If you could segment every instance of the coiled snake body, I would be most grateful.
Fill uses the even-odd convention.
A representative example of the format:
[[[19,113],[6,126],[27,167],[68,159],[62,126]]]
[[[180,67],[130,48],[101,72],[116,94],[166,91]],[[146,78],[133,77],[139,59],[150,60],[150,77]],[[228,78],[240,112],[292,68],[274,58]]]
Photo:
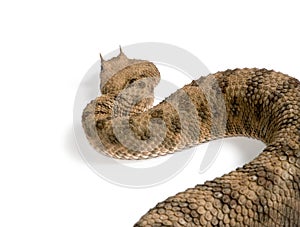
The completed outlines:
[[[125,159],[146,159],[168,154],[181,149],[214,139],[241,135],[262,140],[267,145],[262,153],[251,162],[221,177],[186,190],[159,203],[140,219],[134,226],[296,226],[300,226],[300,87],[300,81],[282,73],[264,69],[238,69],[219,72],[194,81],[180,89],[153,108],[153,90],[160,78],[159,72],[153,63],[147,61],[128,59],[121,50],[118,56],[106,61],[101,58],[101,96],[90,102],[83,111],[82,122],[87,138],[94,148],[114,158]]]

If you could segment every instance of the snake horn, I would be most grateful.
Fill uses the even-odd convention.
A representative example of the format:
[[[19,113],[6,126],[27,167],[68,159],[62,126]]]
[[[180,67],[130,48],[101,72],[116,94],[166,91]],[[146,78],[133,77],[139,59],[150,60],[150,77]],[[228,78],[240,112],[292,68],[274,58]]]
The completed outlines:
[[[105,61],[102,55],[101,56],[101,52],[99,55],[100,55],[101,62],[104,62]]]

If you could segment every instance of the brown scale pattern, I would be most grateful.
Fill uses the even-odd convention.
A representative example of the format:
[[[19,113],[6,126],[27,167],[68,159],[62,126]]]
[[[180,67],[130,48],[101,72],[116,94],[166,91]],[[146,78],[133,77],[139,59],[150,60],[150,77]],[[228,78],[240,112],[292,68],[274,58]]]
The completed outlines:
[[[214,139],[241,135],[262,140],[266,145],[264,151],[251,162],[223,176],[196,186],[169,198],[158,204],[148,212],[133,226],[137,227],[170,226],[300,226],[300,86],[300,82],[296,79],[275,71],[263,69],[238,69],[219,72],[194,81],[176,92],[156,106],[152,107],[154,86],[159,82],[159,72],[151,62],[128,59],[121,50],[120,55],[108,61],[102,59],[101,86],[102,95],[91,102],[84,110],[82,117],[82,123],[88,139],[94,148],[114,158],[129,159],[146,159],[172,153],[177,150]]]

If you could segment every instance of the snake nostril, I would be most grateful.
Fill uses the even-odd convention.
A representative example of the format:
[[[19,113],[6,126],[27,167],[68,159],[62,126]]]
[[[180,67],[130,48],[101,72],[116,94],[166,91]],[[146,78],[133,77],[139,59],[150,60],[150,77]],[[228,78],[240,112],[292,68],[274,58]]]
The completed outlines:
[[[138,83],[138,87],[141,88],[145,88],[146,86],[145,82],[142,82],[142,81]]]

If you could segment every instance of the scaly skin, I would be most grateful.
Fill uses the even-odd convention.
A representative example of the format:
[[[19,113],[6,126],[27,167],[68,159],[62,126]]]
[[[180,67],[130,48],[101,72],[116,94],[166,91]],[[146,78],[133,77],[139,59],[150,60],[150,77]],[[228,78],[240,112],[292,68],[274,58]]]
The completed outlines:
[[[102,60],[101,85],[102,95],[88,104],[83,113],[82,122],[88,139],[94,148],[114,158],[127,159],[140,159],[151,158],[175,152],[180,149],[222,137],[245,136],[260,139],[267,145],[264,151],[254,160],[240,168],[223,176],[170,197],[153,208],[136,223],[134,227],[151,226],[300,226],[300,82],[296,79],[275,71],[263,69],[238,69],[215,73],[192,82],[173,94],[156,106],[151,108],[153,101],[153,89],[159,80],[159,72],[151,62],[127,59],[121,51],[119,56],[109,61]]]

